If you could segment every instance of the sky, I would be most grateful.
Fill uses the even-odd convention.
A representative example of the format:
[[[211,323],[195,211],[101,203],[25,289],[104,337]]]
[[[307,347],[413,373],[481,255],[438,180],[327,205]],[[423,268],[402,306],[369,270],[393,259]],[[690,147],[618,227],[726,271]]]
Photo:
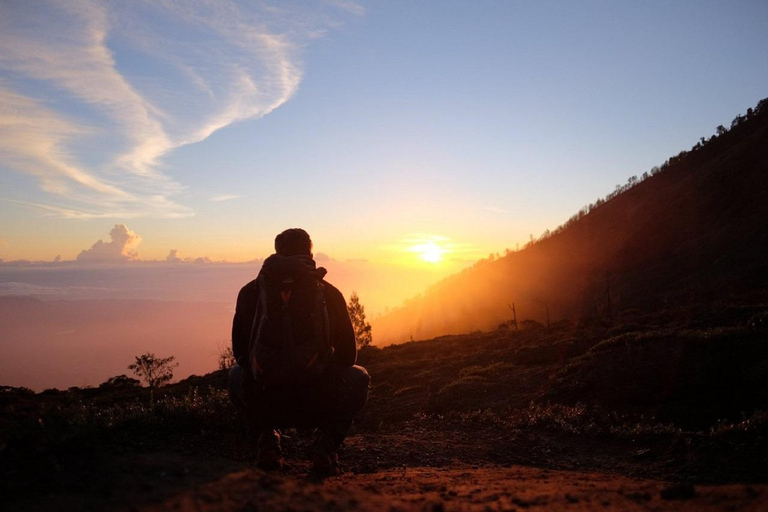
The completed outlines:
[[[493,253],[518,246],[563,222],[585,205],[692,145],[768,95],[768,3],[761,1],[513,1],[245,2],[177,0],[117,2],[89,0],[34,1],[1,0],[0,5],[0,257],[6,266],[18,260],[54,262],[52,266],[91,263],[133,264],[164,260],[213,265],[259,261],[271,253],[274,236],[287,227],[304,227],[311,235],[320,258],[335,265],[346,294],[356,287],[376,311],[396,304],[431,283]],[[0,288],[14,291],[44,284],[5,272]]]

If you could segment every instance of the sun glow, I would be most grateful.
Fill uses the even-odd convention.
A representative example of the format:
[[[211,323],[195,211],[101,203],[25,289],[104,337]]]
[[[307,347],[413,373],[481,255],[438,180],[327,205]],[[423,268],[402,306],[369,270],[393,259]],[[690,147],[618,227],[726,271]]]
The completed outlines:
[[[392,251],[387,261],[408,267],[416,268],[433,273],[440,273],[450,270],[457,271],[462,267],[482,257],[470,244],[456,242],[446,236],[427,233],[411,233],[394,244],[386,247],[388,251]]]
[[[415,245],[411,248],[412,251],[419,254],[420,259],[429,263],[438,263],[442,260],[444,249],[433,241],[427,241],[429,242]]]

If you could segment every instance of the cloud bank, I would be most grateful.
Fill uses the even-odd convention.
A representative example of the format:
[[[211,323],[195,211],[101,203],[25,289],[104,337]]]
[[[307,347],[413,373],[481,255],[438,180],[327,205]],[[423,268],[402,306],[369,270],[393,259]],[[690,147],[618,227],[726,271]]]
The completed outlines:
[[[99,240],[80,252],[75,260],[63,260],[58,256],[54,261],[36,262],[23,260],[0,262],[0,297],[30,296],[48,300],[99,300],[122,299],[199,301],[205,302],[218,301],[233,302],[239,289],[257,276],[263,260],[258,258],[243,263],[232,263],[212,260],[206,257],[188,257],[181,255],[177,249],[171,249],[163,260],[142,260],[137,250],[142,238],[124,224],[115,224],[109,234],[109,241]],[[356,290],[371,318],[415,295],[441,278],[442,274],[425,272],[423,268],[393,265],[384,265],[358,259],[341,260],[322,252],[316,252],[315,257],[317,264],[328,269],[328,279],[347,297]],[[440,240],[449,248],[446,238],[433,235],[415,235],[404,242],[409,244],[419,240]],[[460,245],[454,244],[453,249],[460,250]]]
[[[43,194],[4,197],[52,215],[70,218],[178,218],[193,215],[193,210],[179,199],[186,185],[170,176],[162,160],[175,149],[205,140],[217,131],[236,122],[263,117],[288,101],[297,91],[302,78],[300,48],[331,25],[327,16],[318,16],[317,6],[287,3],[241,3],[232,1],[182,0],[115,2],[104,0],[42,0],[38,2],[5,2],[0,11],[0,170],[11,169],[34,176]],[[361,12],[353,2],[342,2],[336,12]]]
[[[82,262],[88,262],[109,263],[129,261],[139,259],[136,250],[141,241],[141,237],[136,234],[123,224],[117,224],[110,232],[111,242],[106,242],[100,240],[93,244],[91,248],[81,251],[77,257],[77,261]]]

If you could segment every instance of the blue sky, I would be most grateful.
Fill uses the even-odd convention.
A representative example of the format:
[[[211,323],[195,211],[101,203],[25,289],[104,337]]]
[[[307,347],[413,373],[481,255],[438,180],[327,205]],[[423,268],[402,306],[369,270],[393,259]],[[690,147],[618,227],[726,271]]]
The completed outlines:
[[[360,2],[67,2],[3,2],[0,15],[0,259],[73,259],[120,223],[141,236],[141,245],[130,248],[142,259],[163,259],[172,248],[183,256],[244,261],[270,254],[273,236],[285,227],[304,226],[312,235],[317,249],[339,260],[364,259],[383,265],[409,261],[408,244],[432,238],[445,246],[447,258],[430,276],[445,275],[482,256],[511,247],[560,224],[584,205],[691,145],[768,95],[768,3],[760,1],[706,2],[531,2],[503,1],[431,2],[404,1]]]

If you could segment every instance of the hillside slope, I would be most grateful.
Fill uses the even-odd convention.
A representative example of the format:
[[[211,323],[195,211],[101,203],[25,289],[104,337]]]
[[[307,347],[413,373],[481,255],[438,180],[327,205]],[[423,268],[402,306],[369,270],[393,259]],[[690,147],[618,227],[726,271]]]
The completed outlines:
[[[768,283],[768,233],[765,229],[768,210],[768,104],[764,99],[755,110],[736,118],[730,130],[719,129],[719,135],[671,158],[661,169],[598,202],[547,237],[495,261],[483,261],[468,270],[442,281],[406,306],[374,321],[375,343],[384,344],[454,333],[492,329],[512,317],[508,304],[515,302],[518,320],[531,319],[546,322],[548,310],[550,321],[595,317],[608,318],[630,308],[660,311],[669,305],[692,304],[711,301],[714,297],[733,296],[764,289]]]

